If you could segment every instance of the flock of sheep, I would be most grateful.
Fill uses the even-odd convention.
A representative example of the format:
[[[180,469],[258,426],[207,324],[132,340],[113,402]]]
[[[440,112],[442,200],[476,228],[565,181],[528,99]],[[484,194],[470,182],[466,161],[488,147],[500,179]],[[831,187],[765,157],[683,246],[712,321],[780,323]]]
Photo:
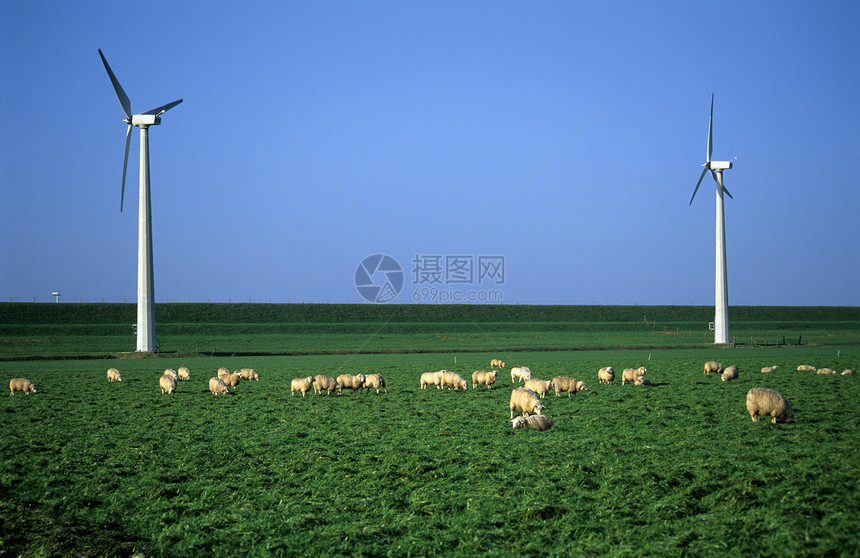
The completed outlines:
[[[558,398],[563,392],[570,396],[589,389],[584,381],[559,375],[550,380],[543,380],[533,377],[530,368],[523,366],[510,368],[511,384],[524,383],[512,389],[509,408],[512,426],[515,430],[527,426],[540,431],[553,427],[553,421],[542,413],[544,406],[540,400],[553,390]],[[324,392],[342,394],[344,388],[355,391],[375,389],[378,395],[382,389],[387,393],[386,382],[380,373],[367,374],[342,374],[335,378],[321,374],[291,379],[291,395],[300,392],[303,398],[312,389],[316,395]],[[746,406],[752,420],[756,422],[759,416],[771,416],[773,423],[792,421],[794,412],[790,404],[779,392],[762,388],[751,388],[746,395]],[[242,380],[259,380],[259,375],[255,369],[245,368],[232,372],[223,366],[209,381],[209,391],[216,395],[226,394]],[[467,381],[460,374],[445,370],[421,373],[419,385],[421,390],[434,385],[438,389],[467,390]],[[178,370],[166,369],[159,379],[159,386],[163,394],[173,394],[179,380],[190,380],[190,370],[181,366]],[[498,371],[491,368],[505,368],[506,364],[498,359],[492,359],[490,371],[476,370],[472,375],[472,389],[482,385],[490,389],[498,380]],[[725,367],[715,360],[704,363],[704,375],[719,374],[723,382],[738,379],[740,369],[736,366]],[[622,385],[629,383],[639,386],[650,386],[651,382],[645,375],[648,370],[644,367],[624,369],[621,376]],[[10,382],[10,396],[19,391],[28,394],[37,392],[35,385],[27,378],[13,378]],[[610,384],[616,379],[613,367],[603,367],[598,370],[598,381],[602,384]],[[813,371],[819,374],[838,374],[833,369],[799,365],[797,371]],[[114,367],[107,370],[108,382],[123,381],[120,372]],[[771,373],[778,370],[777,365],[761,368],[761,373]],[[847,368],[841,375],[854,375],[855,371]],[[516,410],[522,415],[513,417]]]

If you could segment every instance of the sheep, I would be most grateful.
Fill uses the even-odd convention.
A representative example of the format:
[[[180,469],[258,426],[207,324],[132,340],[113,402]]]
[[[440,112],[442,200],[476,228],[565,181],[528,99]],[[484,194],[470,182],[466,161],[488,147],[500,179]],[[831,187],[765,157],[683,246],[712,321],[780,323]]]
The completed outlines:
[[[608,384],[614,381],[615,375],[613,367],[604,367],[599,369],[598,374],[599,383],[604,383]]]
[[[524,387],[533,391],[539,395],[542,399],[548,391],[556,389],[552,381],[547,381],[534,378],[530,378],[524,382]]]
[[[828,375],[835,374],[837,373],[831,369],[827,368],[821,368],[816,371],[816,374],[824,375]]]
[[[321,374],[315,376],[313,386],[315,394],[320,394],[324,389],[329,395],[333,391],[341,395],[342,391],[342,386],[333,378],[329,376]]]
[[[778,370],[778,366],[766,366],[768,367],[764,367],[761,369],[761,373],[767,373],[774,372]]]
[[[561,392],[567,392],[569,399],[572,394],[575,394],[580,391],[587,391],[588,389],[586,384],[582,381],[563,376],[555,376],[552,381],[557,398]]]
[[[219,378],[228,386],[237,386],[241,379],[240,375],[237,371],[227,375],[219,375]]]
[[[386,382],[380,373],[376,373],[365,375],[365,379],[363,383],[363,386],[367,392],[371,389],[376,389],[376,393],[379,394],[379,389],[384,389],[386,394],[387,392]]]
[[[650,380],[644,376],[638,376],[635,381],[633,385],[640,386],[650,386],[651,384]]]
[[[496,381],[498,372],[496,370],[488,371],[483,371],[477,370],[473,372],[472,379],[473,389],[476,389],[479,384],[486,385],[489,390]]]
[[[441,376],[440,389],[443,389],[449,387],[455,391],[462,388],[465,392],[467,388],[467,384],[464,378],[460,375],[456,373],[444,370]]]
[[[121,382],[122,378],[120,372],[115,368],[109,368],[107,371],[107,377],[110,383],[116,381]]]
[[[540,415],[543,407],[537,394],[529,389],[522,387],[518,387],[512,390],[510,401],[510,418],[513,419],[514,410],[519,410],[524,415],[535,414]]]
[[[495,367],[501,368],[505,368],[505,363],[499,359],[491,359],[490,368],[497,368]]]
[[[803,364],[805,365],[800,365],[797,367],[797,371],[814,371],[817,369],[813,366]]]
[[[783,422],[792,422],[794,413],[792,407],[782,394],[772,390],[763,388],[753,388],[748,391],[746,398],[746,406],[751,418],[753,422],[758,422],[758,416],[772,416],[772,423]]]
[[[547,415],[520,416],[512,419],[512,425],[514,430],[528,426],[539,431],[547,430],[553,426],[553,421]]]
[[[178,379],[181,380],[190,380],[190,371],[186,366],[185,368],[184,366],[179,368],[177,372],[178,374]]]
[[[231,393],[222,379],[216,376],[209,379],[209,389],[214,395],[225,394]]]
[[[294,395],[294,391],[299,391],[302,395],[302,397],[305,397],[306,392],[311,390],[315,382],[315,378],[313,376],[309,376],[305,378],[294,378],[291,382],[291,395]]]
[[[530,368],[526,367],[513,367],[510,371],[512,384],[518,381],[518,379],[523,381],[530,379],[532,375]]]
[[[840,374],[843,375],[853,375],[855,374],[855,370],[851,369],[846,369]]]
[[[174,377],[167,374],[163,374],[160,378],[159,382],[162,394],[166,393],[171,394],[175,392],[176,384],[176,380]]]
[[[355,375],[347,374],[341,374],[335,380],[341,385],[343,389],[360,390],[363,386],[366,377],[362,374]]]
[[[259,381],[259,375],[255,369],[247,368],[243,368],[238,371],[242,380],[252,380]]]
[[[220,367],[217,372],[217,377],[222,378],[225,376],[229,376],[231,372],[230,371],[230,370],[224,367]]]
[[[728,381],[737,379],[739,375],[739,370],[737,366],[729,366],[722,372],[721,377],[721,381]]]
[[[23,378],[13,378],[10,382],[9,386],[10,388],[10,396],[14,394],[15,391],[21,391],[28,395],[32,392],[33,393],[38,392],[35,386],[29,379]]]
[[[622,385],[624,385],[628,382],[635,383],[635,381],[639,376],[643,376],[647,373],[647,369],[644,367],[640,367],[637,369],[631,369],[633,368],[624,369],[622,375]]]
[[[436,372],[426,372],[421,374],[420,381],[420,385],[421,389],[425,389],[427,385],[435,385],[439,389],[441,389],[441,378],[444,370]]]
[[[722,364],[715,361],[709,361],[704,364],[704,375],[710,375],[711,372],[714,372],[718,374],[722,374],[723,370]]]
[[[168,368],[164,371],[163,375],[171,376],[174,380],[178,380],[178,375],[176,371]]]

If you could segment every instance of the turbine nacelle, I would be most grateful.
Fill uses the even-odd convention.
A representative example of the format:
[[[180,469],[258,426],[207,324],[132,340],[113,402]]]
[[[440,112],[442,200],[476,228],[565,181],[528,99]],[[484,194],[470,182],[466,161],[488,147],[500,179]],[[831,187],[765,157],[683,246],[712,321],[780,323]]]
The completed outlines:
[[[155,125],[159,125],[161,122],[160,116],[151,115],[145,114],[132,115],[130,124],[139,127]]]
[[[730,161],[712,161],[702,166],[705,166],[711,170],[716,171],[720,171],[730,169],[733,167],[733,163]]]

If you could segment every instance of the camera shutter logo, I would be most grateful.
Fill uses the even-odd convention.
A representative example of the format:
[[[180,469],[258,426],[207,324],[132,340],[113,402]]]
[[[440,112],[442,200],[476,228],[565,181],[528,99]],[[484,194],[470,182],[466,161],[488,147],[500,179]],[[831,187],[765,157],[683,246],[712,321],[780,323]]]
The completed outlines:
[[[404,273],[399,263],[391,256],[380,254],[365,257],[356,268],[355,277],[355,286],[360,295],[367,301],[377,303],[386,303],[396,298],[404,285]]]

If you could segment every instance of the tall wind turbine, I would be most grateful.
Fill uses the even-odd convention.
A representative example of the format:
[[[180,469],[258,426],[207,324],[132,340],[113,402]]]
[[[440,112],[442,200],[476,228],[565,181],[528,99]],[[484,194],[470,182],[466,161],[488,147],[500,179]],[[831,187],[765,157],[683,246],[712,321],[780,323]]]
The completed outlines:
[[[154,284],[150,192],[148,127],[161,124],[161,115],[171,108],[181,103],[181,99],[142,113],[132,115],[130,101],[108,63],[100,48],[99,53],[126,116],[125,121],[128,125],[126,134],[121,196],[121,212],[123,206],[125,182],[132,127],[137,126],[140,130],[139,230],[138,255],[137,352],[154,352],[156,348],[154,309]]]
[[[728,292],[727,281],[724,201],[723,192],[733,199],[730,193],[723,185],[723,171],[732,168],[732,161],[710,161],[713,149],[713,115],[714,95],[712,94],[706,161],[703,170],[690,201],[691,205],[699,187],[707,172],[710,171],[716,183],[716,263],[715,318],[714,322],[715,344],[729,344]]]

